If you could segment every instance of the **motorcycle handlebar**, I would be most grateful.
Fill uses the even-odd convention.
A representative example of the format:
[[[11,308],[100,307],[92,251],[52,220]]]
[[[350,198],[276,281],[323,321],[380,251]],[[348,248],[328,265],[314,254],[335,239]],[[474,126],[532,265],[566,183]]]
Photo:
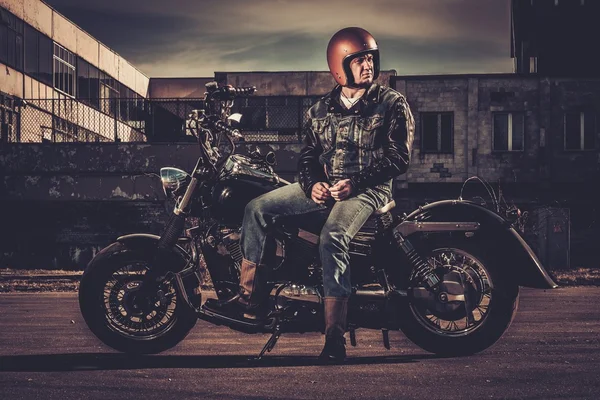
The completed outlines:
[[[243,141],[243,137],[239,130],[231,127],[222,121],[219,120],[214,123],[215,128],[224,131],[229,135],[238,139],[242,139]]]
[[[220,100],[232,100],[236,98],[241,96],[252,95],[256,90],[256,86],[248,87],[234,87],[229,85],[225,86],[218,87],[218,84],[215,82],[209,82],[206,86],[208,93],[212,98]]]

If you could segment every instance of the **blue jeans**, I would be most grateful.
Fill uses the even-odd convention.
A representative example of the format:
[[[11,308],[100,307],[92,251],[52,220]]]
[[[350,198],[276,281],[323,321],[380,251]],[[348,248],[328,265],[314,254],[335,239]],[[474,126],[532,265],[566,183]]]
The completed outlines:
[[[351,295],[349,243],[375,210],[384,206],[391,198],[391,192],[387,184],[368,189],[362,193],[334,203],[332,207],[318,204],[306,196],[297,182],[269,192],[254,199],[246,205],[241,235],[242,253],[246,259],[257,264],[268,265],[273,258],[275,250],[275,240],[270,231],[277,218],[303,215],[319,212],[327,217],[320,234],[319,249],[323,275],[324,297],[347,297]]]

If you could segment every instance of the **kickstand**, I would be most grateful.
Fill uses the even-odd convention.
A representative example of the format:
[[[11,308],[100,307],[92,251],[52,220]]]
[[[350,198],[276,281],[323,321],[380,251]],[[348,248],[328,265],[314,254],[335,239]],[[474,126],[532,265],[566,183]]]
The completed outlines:
[[[387,350],[390,350],[389,331],[388,329],[382,329],[383,340],[384,346]]]
[[[350,342],[353,347],[356,347],[357,343],[356,342],[356,337],[355,330],[356,329],[352,328],[349,330],[350,338]]]
[[[265,345],[256,360],[261,360],[265,352],[269,352],[273,349],[277,342],[281,334],[281,327],[279,323],[276,323],[274,330],[271,336]]]

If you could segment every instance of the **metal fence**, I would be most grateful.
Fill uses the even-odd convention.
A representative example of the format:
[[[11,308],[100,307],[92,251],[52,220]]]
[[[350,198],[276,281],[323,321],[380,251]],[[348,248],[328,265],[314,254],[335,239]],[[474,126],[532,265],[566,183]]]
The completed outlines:
[[[123,114],[127,118],[118,118],[106,112],[101,101],[99,108],[92,107],[80,101],[70,98],[60,98],[58,99],[27,99],[19,102],[18,109],[19,119],[18,130],[9,142],[47,142],[51,143],[72,142],[113,142],[117,141],[130,142],[142,142],[147,140],[144,132],[145,118],[142,114],[130,113]],[[129,118],[129,115],[142,115],[142,117]]]
[[[20,100],[4,94],[0,99],[0,116],[2,124],[0,131],[0,142],[146,142],[173,142],[193,140],[190,132],[186,131],[186,120],[192,111],[202,107],[203,99],[165,99],[117,98],[96,100],[67,98],[49,99],[30,99]],[[301,141],[301,131],[306,119],[307,110],[316,101],[317,97],[283,96],[257,97],[238,98],[233,107],[232,112],[242,113],[243,117],[239,127],[248,142],[273,142],[296,143]]]
[[[18,138],[20,118],[19,117],[19,113],[18,100],[7,94],[0,92],[0,144],[10,142],[16,142]]]

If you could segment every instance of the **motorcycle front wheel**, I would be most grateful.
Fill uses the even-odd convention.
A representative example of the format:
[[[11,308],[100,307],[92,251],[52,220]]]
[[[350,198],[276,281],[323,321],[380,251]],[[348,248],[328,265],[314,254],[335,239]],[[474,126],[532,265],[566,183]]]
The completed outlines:
[[[92,261],[82,276],[79,291],[79,299],[80,309],[86,323],[92,332],[105,344],[121,352],[136,354],[155,354],[171,348],[183,340],[194,326],[197,320],[195,313],[179,298],[171,275],[167,274],[161,282],[147,295],[142,295],[140,288],[144,276],[149,270],[152,259],[151,252],[131,249],[120,243],[114,243],[100,252]]]
[[[437,290],[433,292],[423,288],[412,288],[410,300],[402,305],[400,309],[401,330],[414,343],[425,350],[443,356],[461,356],[473,354],[489,348],[503,335],[510,325],[517,311],[519,299],[519,287],[494,259],[490,252],[486,252],[484,247],[465,239],[449,239],[438,240],[425,246],[429,249],[423,252],[424,259],[432,265],[441,281]]]

